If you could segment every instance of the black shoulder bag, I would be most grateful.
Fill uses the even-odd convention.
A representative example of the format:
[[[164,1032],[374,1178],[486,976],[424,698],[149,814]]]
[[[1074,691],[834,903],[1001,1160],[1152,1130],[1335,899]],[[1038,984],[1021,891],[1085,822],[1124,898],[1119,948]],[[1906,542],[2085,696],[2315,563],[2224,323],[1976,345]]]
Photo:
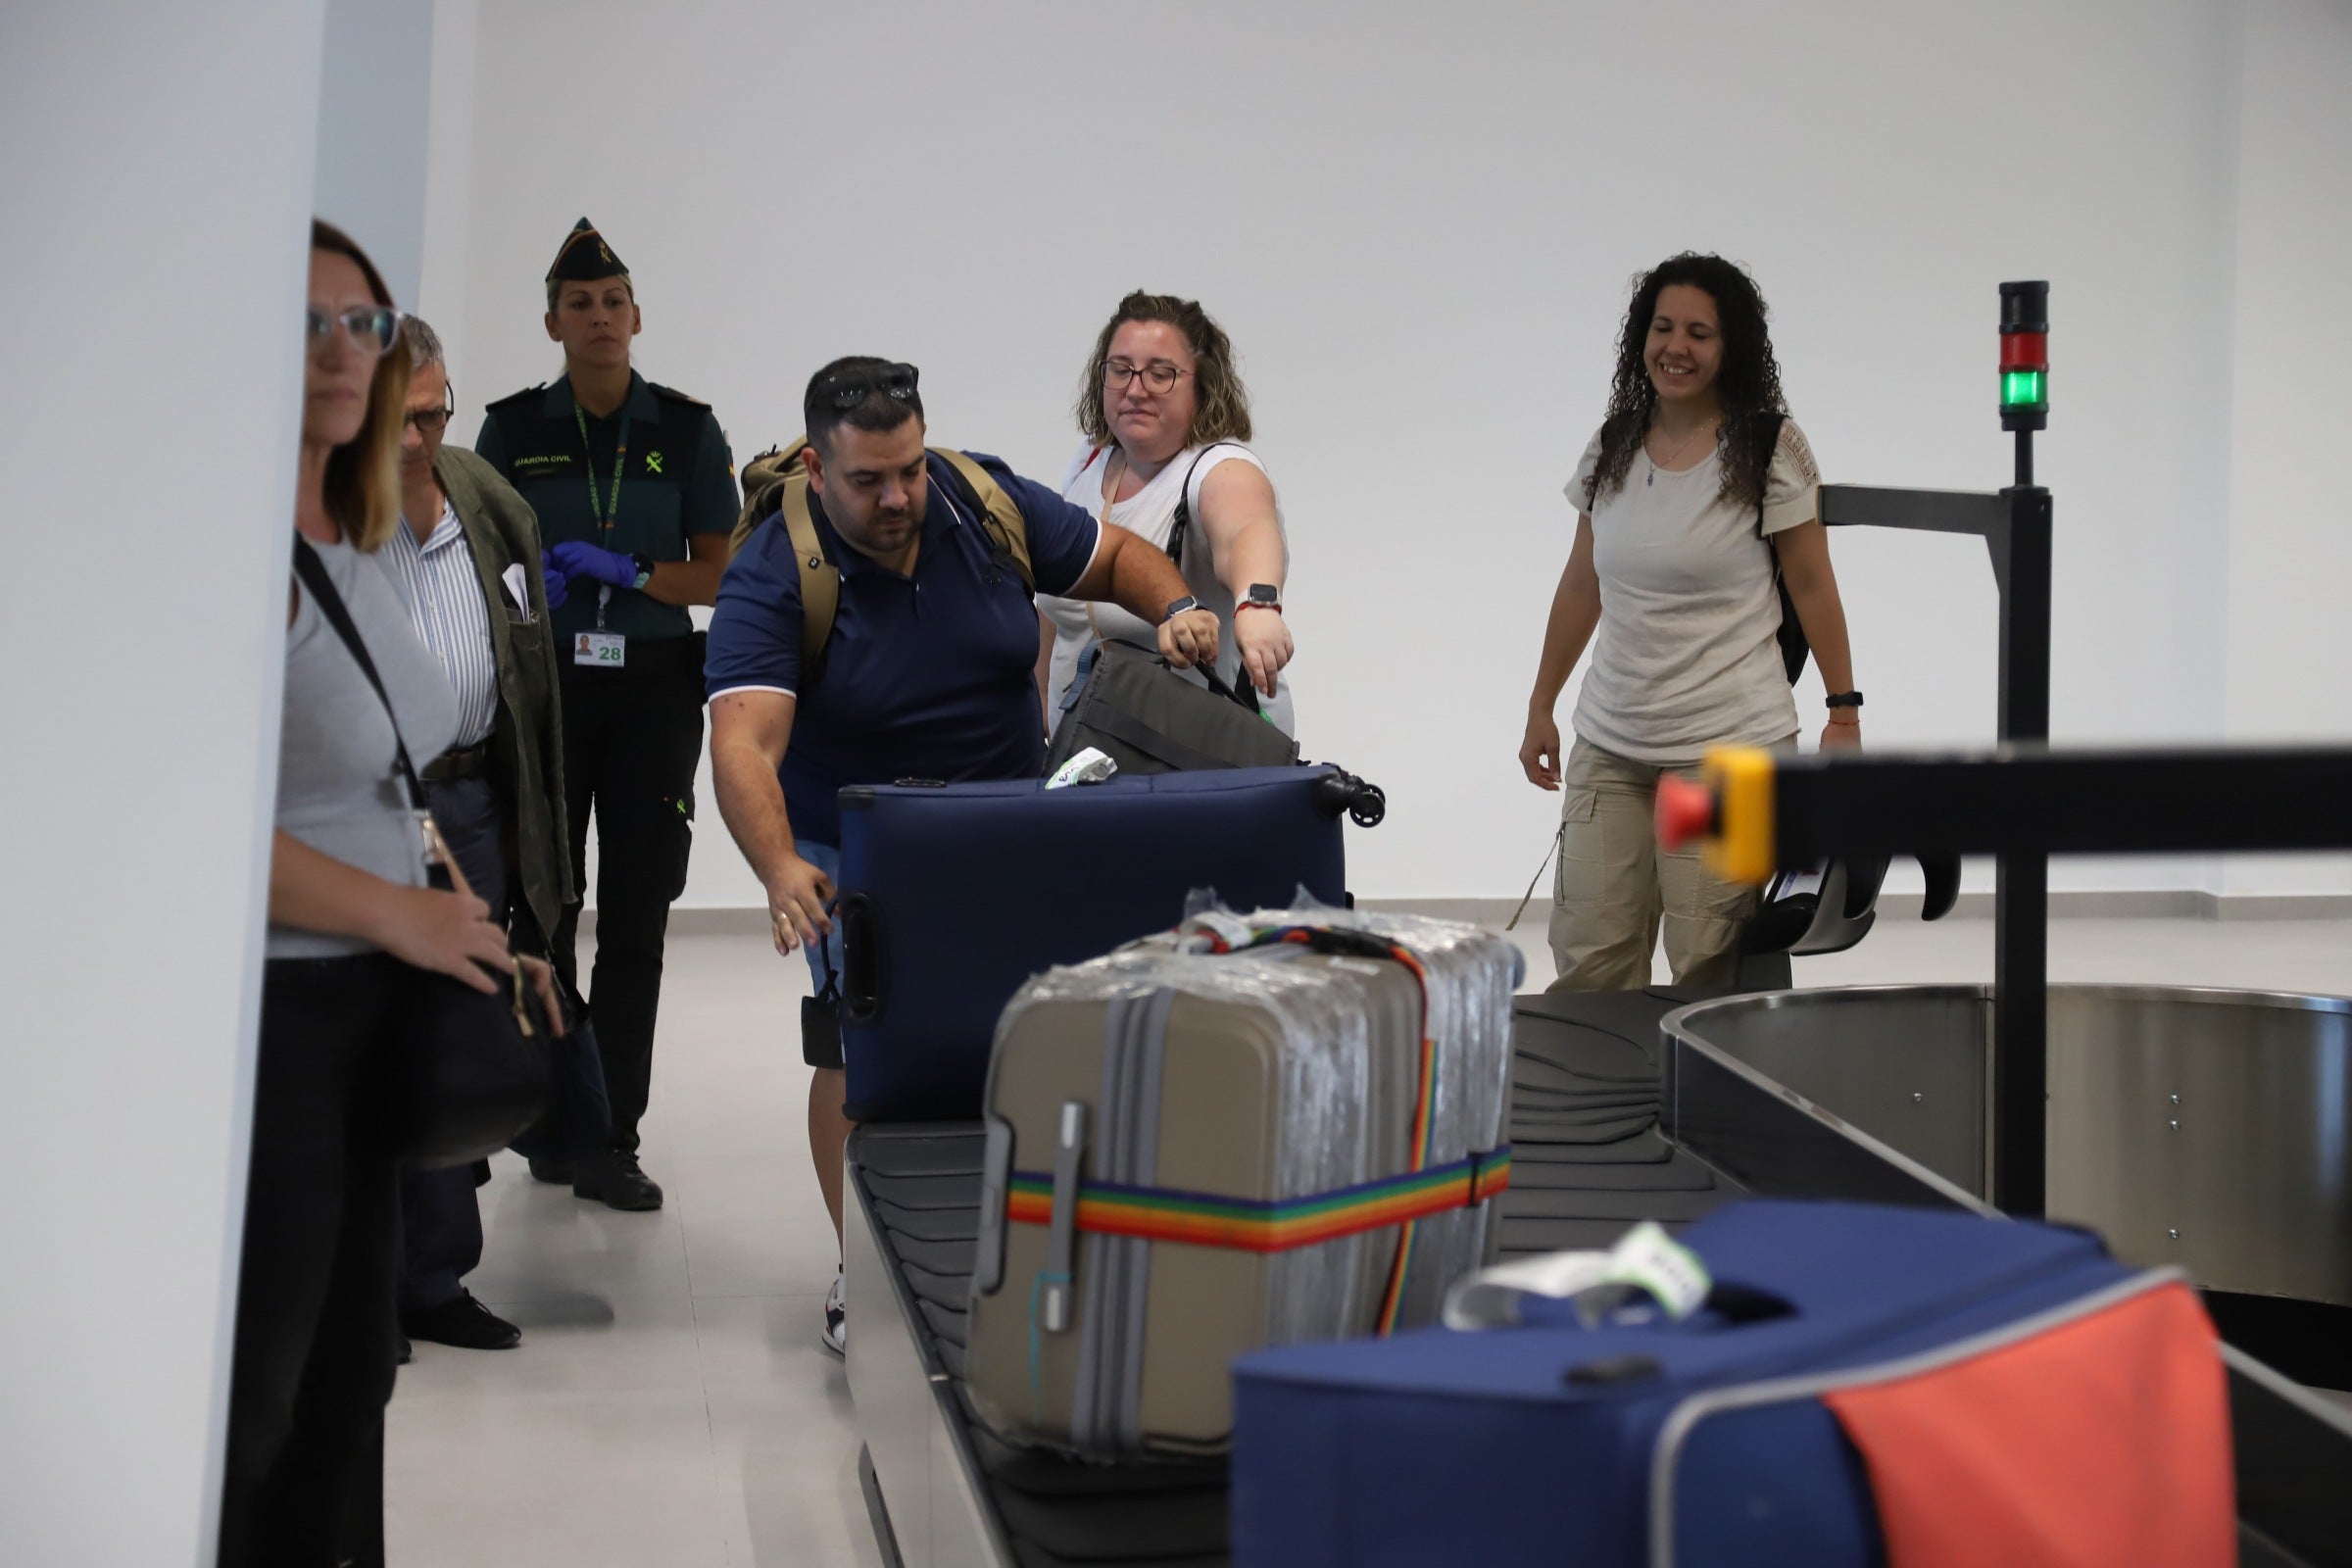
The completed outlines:
[[[390,1054],[388,1119],[396,1154],[412,1169],[433,1169],[471,1163],[506,1146],[539,1119],[547,1103],[550,1081],[549,1027],[517,961],[493,993],[484,994],[449,976],[410,965],[398,1002],[394,1046]],[[294,570],[373,689],[393,726],[396,766],[426,845],[431,885],[454,892],[448,857],[424,804],[424,793],[400,735],[397,714],[363,640],[320,559],[306,540],[296,536]]]

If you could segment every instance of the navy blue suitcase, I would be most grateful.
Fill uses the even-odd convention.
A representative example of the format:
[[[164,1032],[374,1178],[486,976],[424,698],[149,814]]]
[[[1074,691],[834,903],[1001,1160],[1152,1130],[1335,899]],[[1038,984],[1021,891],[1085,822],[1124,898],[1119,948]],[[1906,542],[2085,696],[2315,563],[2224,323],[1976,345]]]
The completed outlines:
[[[1523,1298],[1516,1326],[1292,1347],[1246,1356],[1236,1365],[1233,1520],[1236,1568],[1555,1562],[1593,1568],[1872,1568],[1938,1563],[2207,1565],[2230,1561],[2235,1542],[2225,1373],[2210,1321],[2177,1269],[2135,1274],[2085,1232],[1949,1212],[1836,1203],[1742,1201],[1717,1210],[1679,1238],[1705,1262],[1715,1289],[1693,1317],[1584,1325],[1570,1302]]]
[[[1189,893],[1209,888],[1235,909],[1289,906],[1300,890],[1329,906],[1347,903],[1342,822],[1378,820],[1378,792],[1329,765],[1168,772],[1048,791],[1042,780],[847,787],[840,792],[842,834],[839,885],[845,969],[840,1012],[850,1116],[858,1121],[978,1118],[996,1025],[1005,1003],[1026,979],[1054,965],[1076,963],[1182,921]]]

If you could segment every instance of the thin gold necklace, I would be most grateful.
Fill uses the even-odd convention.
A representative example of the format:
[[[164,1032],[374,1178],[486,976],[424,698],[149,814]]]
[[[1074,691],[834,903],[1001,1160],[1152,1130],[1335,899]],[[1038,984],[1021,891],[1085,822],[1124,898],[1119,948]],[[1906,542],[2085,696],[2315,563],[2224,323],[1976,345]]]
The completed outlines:
[[[1699,430],[1693,432],[1668,453],[1668,463],[1676,462],[1694,445],[1701,434],[1711,434],[1720,427],[1720,415]],[[1653,486],[1656,473],[1662,465],[1652,456],[1648,472],[1645,476],[1645,487]]]

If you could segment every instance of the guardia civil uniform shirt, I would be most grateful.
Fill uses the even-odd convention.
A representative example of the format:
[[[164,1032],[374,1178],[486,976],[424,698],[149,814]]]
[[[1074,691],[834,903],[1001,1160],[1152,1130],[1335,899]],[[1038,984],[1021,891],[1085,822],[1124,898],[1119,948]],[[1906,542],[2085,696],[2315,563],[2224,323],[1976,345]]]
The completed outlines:
[[[491,404],[474,449],[522,494],[537,515],[545,548],[573,539],[665,563],[688,560],[687,539],[692,533],[729,535],[737,518],[739,500],[731,452],[710,406],[634,372],[622,407],[605,419],[586,413],[573,397],[568,375]],[[601,630],[634,640],[676,639],[691,634],[688,610],[658,602],[639,590],[612,589],[608,602],[596,583],[575,580],[566,603],[553,612],[554,627],[568,651],[584,632]]]

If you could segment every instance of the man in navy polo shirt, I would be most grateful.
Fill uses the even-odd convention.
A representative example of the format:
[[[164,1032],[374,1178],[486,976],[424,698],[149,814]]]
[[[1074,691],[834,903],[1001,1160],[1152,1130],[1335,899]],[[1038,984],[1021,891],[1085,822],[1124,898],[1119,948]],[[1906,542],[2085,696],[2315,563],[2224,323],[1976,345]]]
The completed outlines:
[[[811,379],[805,401],[808,485],[819,542],[841,574],[838,612],[815,672],[802,670],[802,578],[782,523],[764,524],[736,554],[718,592],[707,658],[714,784],[723,818],[765,889],[777,951],[805,948],[821,986],[821,948],[839,964],[838,938],[825,911],[838,866],[838,788],[915,775],[949,781],[1038,776],[1044,760],[1043,713],[1034,675],[1040,625],[1027,590],[997,553],[943,459],[928,454],[914,368],[862,357],[836,361]],[[1098,520],[990,457],[973,457],[1021,511],[1037,592],[1114,603],[1158,628],[1159,651],[1178,666],[1215,662],[1218,618],[1196,605],[1169,556],[1123,528]],[[844,1079],[837,1042],[803,1042],[813,1075],[808,1111],[811,1152],[838,1237],[842,1212]],[[825,1343],[841,1350],[844,1319],[839,1277],[826,1303]]]

